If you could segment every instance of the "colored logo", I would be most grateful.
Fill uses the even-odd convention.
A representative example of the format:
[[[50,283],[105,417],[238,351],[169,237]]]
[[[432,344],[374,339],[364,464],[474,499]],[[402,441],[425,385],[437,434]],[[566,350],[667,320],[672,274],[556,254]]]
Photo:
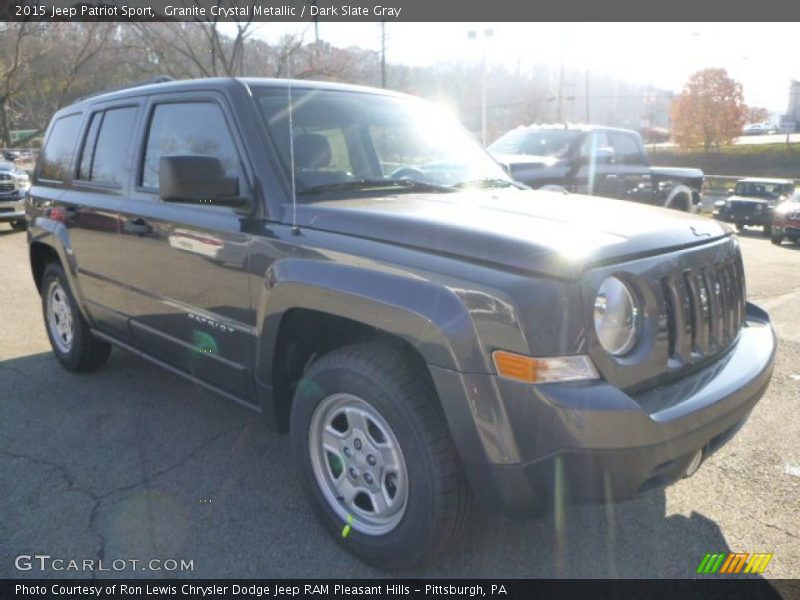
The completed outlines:
[[[696,572],[700,574],[762,574],[773,557],[773,553],[757,553],[753,554],[743,553],[707,553],[699,565]]]

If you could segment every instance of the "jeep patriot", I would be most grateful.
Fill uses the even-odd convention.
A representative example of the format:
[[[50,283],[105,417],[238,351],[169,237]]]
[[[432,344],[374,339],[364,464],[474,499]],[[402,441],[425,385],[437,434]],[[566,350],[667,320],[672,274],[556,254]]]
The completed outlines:
[[[771,379],[776,343],[767,313],[748,302],[738,239],[728,225],[692,214],[597,197],[531,190],[513,180],[449,114],[419,99],[382,90],[336,84],[264,79],[205,79],[177,82],[159,80],[83,99],[53,115],[26,202],[31,267],[53,353],[72,372],[100,368],[114,344],[256,411],[276,430],[288,433],[300,479],[321,522],[345,549],[379,568],[407,568],[435,554],[455,538],[476,503],[505,515],[525,517],[568,503],[620,501],[689,476],[741,427]]]

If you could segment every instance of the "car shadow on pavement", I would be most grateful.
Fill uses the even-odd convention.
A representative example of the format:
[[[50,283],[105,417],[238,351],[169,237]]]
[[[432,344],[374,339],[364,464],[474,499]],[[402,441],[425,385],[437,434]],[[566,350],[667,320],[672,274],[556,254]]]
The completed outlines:
[[[335,577],[572,578],[692,578],[705,554],[732,551],[717,523],[699,514],[667,514],[665,491],[655,491],[638,499],[613,505],[567,507],[560,513],[522,522],[476,512],[472,525],[457,546],[418,569],[390,575],[371,568],[345,553],[321,527],[304,498],[293,466],[288,437],[270,431],[256,414],[229,403],[128,353],[114,350],[107,365],[91,375],[67,373],[49,352],[0,361],[0,484],[0,521],[15,525],[0,541],[0,555],[13,557],[34,551],[68,559],[186,559],[194,562],[191,571],[167,573],[127,569],[102,574],[106,577],[273,578]],[[17,571],[11,561],[2,561],[0,577],[87,577],[92,573]]]

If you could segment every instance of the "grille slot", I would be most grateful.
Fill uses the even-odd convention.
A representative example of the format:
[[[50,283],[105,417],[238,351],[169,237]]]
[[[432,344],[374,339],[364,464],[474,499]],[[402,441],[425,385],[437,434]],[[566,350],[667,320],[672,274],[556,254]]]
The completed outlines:
[[[745,299],[744,281],[741,258],[732,261],[693,269],[688,269],[679,274],[670,275],[662,278],[661,285],[667,328],[669,360],[676,366],[699,361],[722,350],[736,338],[743,322]]]

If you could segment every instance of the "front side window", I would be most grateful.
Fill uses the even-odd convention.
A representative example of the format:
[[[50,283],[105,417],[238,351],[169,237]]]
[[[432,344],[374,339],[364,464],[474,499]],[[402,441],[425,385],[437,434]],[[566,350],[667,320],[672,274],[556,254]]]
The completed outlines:
[[[147,188],[159,188],[159,165],[161,156],[195,155],[216,157],[221,161],[227,176],[239,177],[240,171],[239,160],[234,141],[226,123],[222,109],[216,104],[207,102],[161,104],[156,106],[151,119],[140,185]]]
[[[622,133],[612,132],[609,136],[612,147],[614,151],[614,155],[616,162],[626,164],[643,164],[643,154],[636,139],[631,135]]]
[[[77,114],[60,118],[54,123],[41,157],[40,178],[57,181],[65,181],[70,177],[75,149],[80,127],[81,115]]]
[[[580,153],[582,157],[600,156],[609,157],[613,155],[613,150],[607,133],[603,131],[596,131],[586,136],[581,146]]]
[[[489,146],[489,151],[496,154],[519,154],[562,158],[567,155],[580,136],[580,132],[573,130],[559,130],[555,129],[547,130],[533,130],[526,128],[518,128],[507,133]]]

